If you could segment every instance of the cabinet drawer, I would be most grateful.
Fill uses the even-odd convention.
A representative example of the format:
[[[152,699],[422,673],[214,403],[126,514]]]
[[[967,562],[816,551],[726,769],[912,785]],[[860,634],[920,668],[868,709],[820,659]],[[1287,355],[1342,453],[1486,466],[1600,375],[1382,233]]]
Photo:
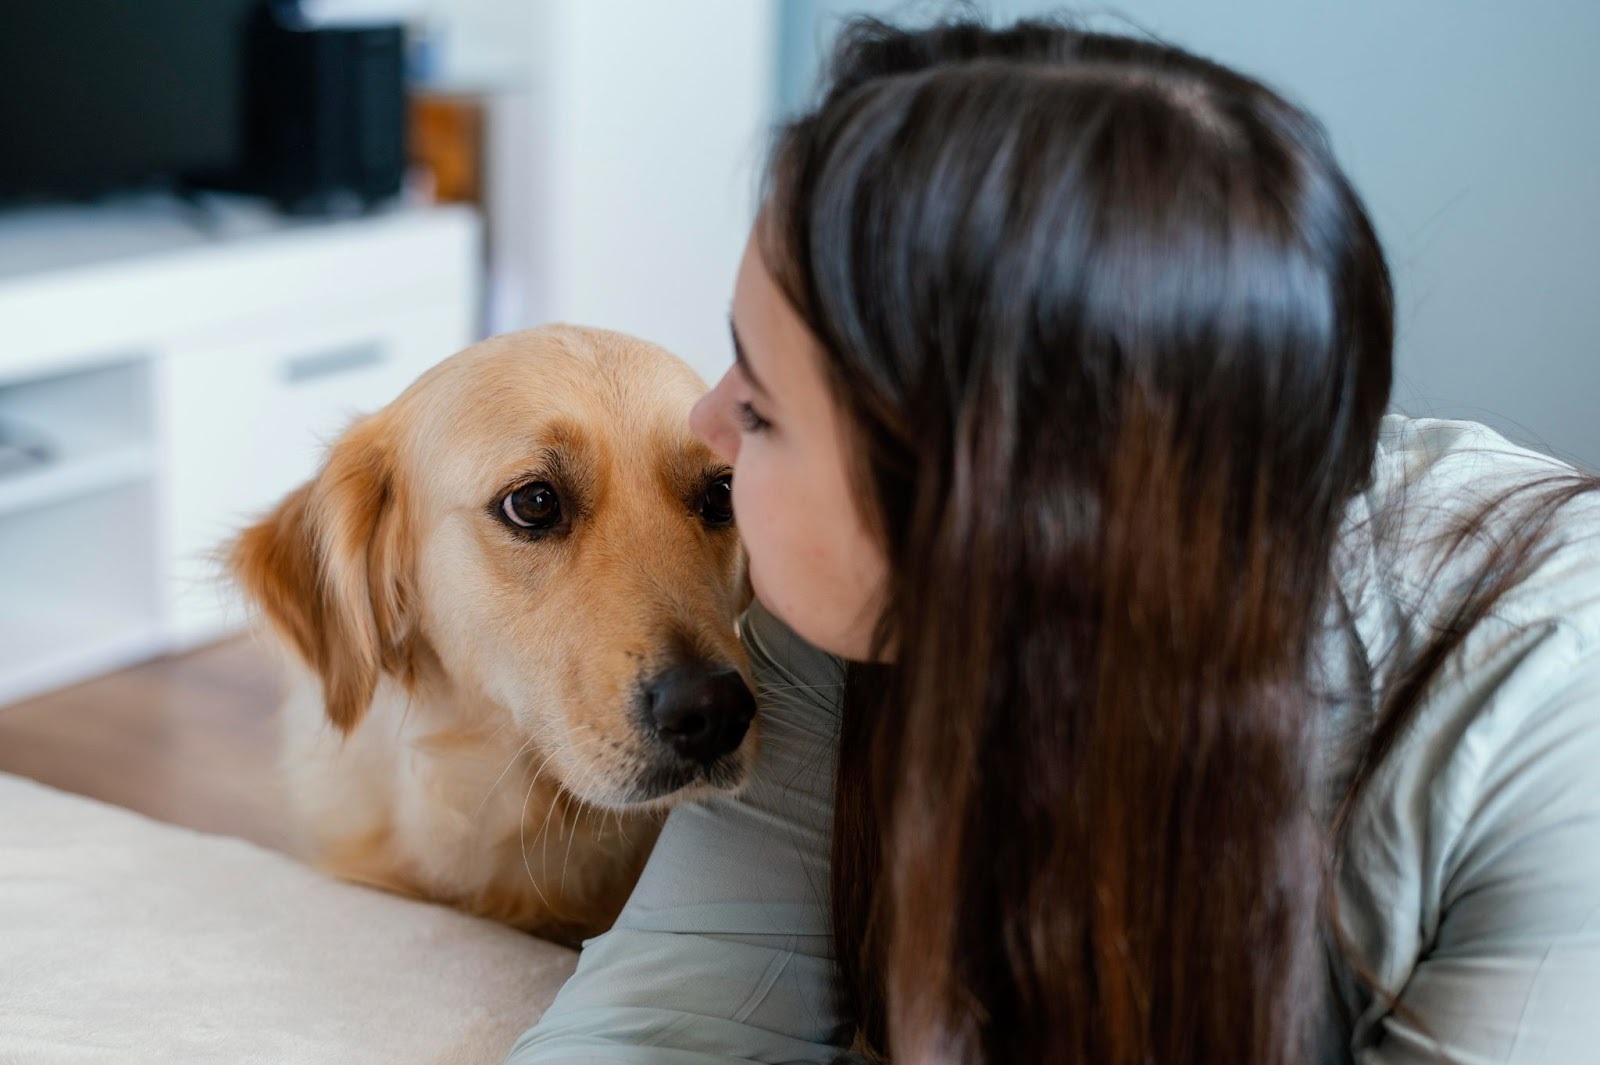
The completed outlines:
[[[179,644],[193,643],[236,626],[244,618],[215,561],[222,544],[316,472],[326,447],[357,417],[384,406],[429,366],[459,349],[466,342],[464,318],[454,303],[383,315],[353,315],[312,325],[297,324],[230,343],[171,349],[164,357],[163,423],[167,476],[165,501],[169,613]]]

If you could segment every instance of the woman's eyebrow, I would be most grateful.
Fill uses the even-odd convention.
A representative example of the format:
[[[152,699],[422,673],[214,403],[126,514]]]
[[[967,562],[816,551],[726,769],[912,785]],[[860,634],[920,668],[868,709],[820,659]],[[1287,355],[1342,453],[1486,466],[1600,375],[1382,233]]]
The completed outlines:
[[[735,361],[756,391],[769,398],[770,394],[755,374],[738,334],[732,315],[729,315],[729,327],[734,351]]]

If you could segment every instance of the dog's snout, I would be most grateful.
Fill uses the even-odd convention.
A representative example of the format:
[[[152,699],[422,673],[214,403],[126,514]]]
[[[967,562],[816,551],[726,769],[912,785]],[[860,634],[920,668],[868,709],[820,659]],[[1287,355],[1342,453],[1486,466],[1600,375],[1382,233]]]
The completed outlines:
[[[716,671],[702,666],[678,666],[662,672],[645,691],[649,717],[659,737],[685,758],[706,764],[736,749],[743,740],[756,709],[754,697],[738,672],[733,670]]]

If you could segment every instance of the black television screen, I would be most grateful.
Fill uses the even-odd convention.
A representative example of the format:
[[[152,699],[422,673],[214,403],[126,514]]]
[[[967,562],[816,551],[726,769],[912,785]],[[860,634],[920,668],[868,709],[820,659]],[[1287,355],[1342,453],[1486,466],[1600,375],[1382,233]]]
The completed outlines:
[[[236,164],[242,148],[241,95],[242,30],[247,15],[261,0],[0,0],[0,199],[47,198],[83,195],[187,174],[224,172]]]

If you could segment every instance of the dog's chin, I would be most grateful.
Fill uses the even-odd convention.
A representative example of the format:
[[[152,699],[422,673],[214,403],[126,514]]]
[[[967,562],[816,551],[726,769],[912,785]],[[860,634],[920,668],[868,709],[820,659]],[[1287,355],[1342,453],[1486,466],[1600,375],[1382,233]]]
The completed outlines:
[[[737,794],[748,782],[750,757],[745,745],[707,765],[673,759],[656,761],[627,775],[626,783],[619,787],[592,787],[573,795],[588,804],[615,810],[639,813],[665,811],[681,803],[703,800],[717,796]]]

